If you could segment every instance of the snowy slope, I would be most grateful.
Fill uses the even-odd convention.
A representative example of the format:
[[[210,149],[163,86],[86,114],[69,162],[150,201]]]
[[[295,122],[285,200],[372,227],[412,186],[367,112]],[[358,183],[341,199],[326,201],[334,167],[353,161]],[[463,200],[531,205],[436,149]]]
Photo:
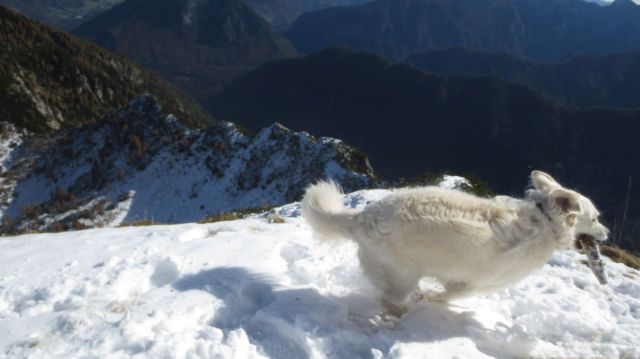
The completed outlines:
[[[606,260],[611,284],[601,287],[586,266],[580,263],[584,256],[572,251],[555,254],[547,265],[517,285],[494,294],[466,299],[448,305],[422,303],[395,323],[376,316],[382,310],[372,286],[364,278],[355,255],[355,245],[349,242],[321,243],[313,238],[295,203],[277,209],[285,224],[276,224],[263,217],[201,225],[193,224],[92,230],[0,238],[0,358],[68,358],[89,357],[112,358],[258,358],[454,358],[520,357],[561,358],[640,358],[640,272]],[[380,189],[353,193],[344,199],[349,206],[361,206],[388,193]]]
[[[298,199],[307,185],[319,178],[335,178],[352,191],[372,185],[375,176],[365,156],[340,140],[313,136],[305,132],[293,132],[276,123],[255,134],[247,134],[231,123],[219,122],[206,129],[198,130],[186,128],[174,116],[164,113],[155,99],[148,95],[137,99],[128,106],[92,124],[76,129],[65,129],[45,141],[20,141],[16,134],[0,140],[0,182],[0,219],[11,223],[10,231],[46,230],[117,225],[121,223],[148,220],[164,223],[194,222],[212,214],[238,209],[281,205]]]
[[[13,192],[16,182],[9,176],[7,176],[8,169],[16,162],[15,158],[18,152],[17,148],[23,143],[24,134],[17,130],[14,125],[10,124],[7,122],[0,122],[0,219],[2,213],[6,210],[13,198]]]

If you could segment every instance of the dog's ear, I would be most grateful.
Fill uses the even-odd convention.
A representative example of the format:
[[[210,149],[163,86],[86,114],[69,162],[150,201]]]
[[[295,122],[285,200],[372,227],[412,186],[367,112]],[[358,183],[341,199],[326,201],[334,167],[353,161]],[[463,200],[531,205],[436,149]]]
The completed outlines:
[[[558,182],[545,172],[534,170],[531,174],[531,180],[533,185],[535,189],[548,192],[558,188],[563,188]]]
[[[570,215],[568,214],[576,215],[582,212],[582,210],[578,196],[574,192],[561,188],[559,188],[552,191],[550,195],[550,198],[552,202],[552,205],[556,206],[564,214]]]

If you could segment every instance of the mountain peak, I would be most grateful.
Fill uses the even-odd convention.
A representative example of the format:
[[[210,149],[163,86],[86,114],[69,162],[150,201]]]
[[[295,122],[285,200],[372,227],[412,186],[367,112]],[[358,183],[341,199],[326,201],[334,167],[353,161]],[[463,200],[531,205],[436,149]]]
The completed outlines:
[[[635,7],[639,5],[634,2],[635,1],[629,0],[616,0],[611,3],[611,6],[622,7]]]
[[[147,30],[158,29],[168,30],[175,35],[185,40],[217,48],[233,46],[247,46],[246,42],[259,39],[266,39],[277,36],[268,23],[252,11],[249,7],[239,0],[128,0],[82,25],[76,32],[102,44],[107,40],[106,45],[118,45],[107,41],[108,36],[113,40],[119,40],[126,35],[133,36],[145,34],[124,34],[121,28],[134,28]]]
[[[268,22],[259,16],[240,0],[128,0],[77,28],[76,33],[112,50],[127,56],[141,64],[156,70],[184,91],[203,103],[216,91],[240,73],[267,61],[295,55],[295,50],[287,39],[272,29]]]

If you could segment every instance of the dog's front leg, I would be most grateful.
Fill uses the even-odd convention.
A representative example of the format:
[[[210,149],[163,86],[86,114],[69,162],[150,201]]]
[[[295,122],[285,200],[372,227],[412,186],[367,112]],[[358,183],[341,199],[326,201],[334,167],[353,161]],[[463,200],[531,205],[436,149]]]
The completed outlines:
[[[412,308],[418,303],[426,298],[427,294],[423,291],[417,286],[415,288],[403,301],[399,302],[390,301],[389,299],[383,298],[382,302],[388,313],[394,316],[399,318]]]
[[[386,319],[389,315],[396,318],[400,318],[410,309],[406,305],[402,304],[395,303],[383,298],[382,303],[385,309],[381,316]]]
[[[464,282],[448,282],[444,286],[446,291],[442,292],[430,292],[426,293],[426,297],[429,301],[440,302],[448,302],[452,300],[468,296],[474,291],[472,287],[468,284]]]
[[[416,287],[411,293],[408,297],[407,300],[410,304],[416,304],[428,297],[427,296],[427,292],[421,290],[419,286],[416,286]]]

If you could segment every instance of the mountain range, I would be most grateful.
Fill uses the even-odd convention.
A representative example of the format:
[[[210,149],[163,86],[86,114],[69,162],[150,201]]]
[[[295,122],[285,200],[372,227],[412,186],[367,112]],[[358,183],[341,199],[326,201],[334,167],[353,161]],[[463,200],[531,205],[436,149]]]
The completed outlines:
[[[389,62],[376,55],[336,48],[306,56],[267,64],[239,79],[215,97],[211,106],[215,116],[232,120],[251,128],[256,128],[276,120],[293,129],[305,129],[321,135],[343,138],[368,154],[374,167],[385,178],[412,177],[428,171],[448,170],[458,173],[472,173],[486,180],[499,193],[522,194],[524,180],[532,169],[543,169],[551,172],[565,184],[593,196],[611,220],[622,213],[629,176],[640,176],[640,168],[631,164],[640,162],[640,152],[636,144],[640,130],[640,111],[615,109],[578,109],[566,106],[525,87],[509,83],[494,76],[442,75],[431,74],[407,64]],[[636,219],[640,213],[639,201],[632,201],[632,212]],[[632,193],[631,198],[637,198],[638,194]]]
[[[79,220],[75,214],[63,223],[56,219],[68,208],[64,198],[82,199],[78,208],[97,208],[94,199],[108,197],[115,208],[132,202],[138,219],[161,197],[163,203],[181,203],[186,192],[183,184],[193,184],[195,195],[210,182],[217,190],[203,190],[221,206],[188,203],[184,213],[197,213],[182,219],[160,210],[154,217],[163,221],[193,220],[208,210],[226,210],[258,203],[258,197],[275,199],[268,205],[294,199],[303,186],[268,187],[276,179],[282,181],[299,170],[272,162],[276,158],[299,162],[296,168],[311,176],[293,176],[297,184],[323,176],[330,163],[360,163],[340,168],[368,179],[353,187],[366,186],[376,178],[366,161],[368,154],[381,177],[394,183],[441,171],[475,175],[487,181],[499,193],[519,195],[532,167],[550,171],[569,187],[575,187],[594,198],[617,232],[629,237],[640,230],[640,202],[628,183],[637,175],[640,155],[636,146],[640,113],[633,109],[592,108],[603,105],[634,107],[635,53],[578,56],[543,64],[515,56],[508,46],[493,46],[504,53],[473,50],[444,50],[411,56],[405,60],[414,64],[389,62],[380,55],[334,48],[306,56],[282,59],[296,54],[289,43],[246,5],[238,0],[204,1],[178,0],[128,0],[79,27],[77,32],[151,67],[194,96],[218,119],[234,121],[252,130],[234,129],[227,136],[245,139],[210,149],[205,138],[217,136],[225,122],[215,122],[197,105],[141,67],[97,47],[4,10],[5,46],[0,51],[0,85],[5,87],[1,115],[9,120],[0,132],[4,144],[0,154],[7,162],[2,178],[3,202],[18,228],[49,228],[59,221],[65,229]],[[428,27],[420,9],[447,7],[466,32],[481,24],[487,32],[463,37],[497,45],[508,32],[490,27],[490,20],[502,26],[517,14],[518,24],[527,24],[537,15],[508,12],[496,17],[482,17],[506,7],[521,9],[539,1],[541,10],[552,6],[543,0],[501,1],[398,0],[392,3],[377,0],[363,5],[330,9],[326,12],[374,10],[375,17],[349,23],[369,28],[382,25],[384,34],[413,36],[413,19]],[[290,129],[343,139],[359,148],[339,151],[324,139],[321,160],[310,151],[299,157],[288,140],[273,147],[253,142],[266,131],[283,131],[302,144],[318,142],[271,124],[281,122]],[[527,30],[526,42],[516,36],[513,49],[537,51],[539,35],[559,42],[556,51],[575,51],[564,43],[577,27],[572,18],[557,26],[555,16],[548,19],[557,36],[545,35],[542,28]],[[605,8],[617,10],[621,20],[602,30],[602,34],[633,28],[622,8],[631,14],[637,7],[619,1]],[[216,157],[216,162],[237,161],[249,177],[237,175],[233,166],[212,170],[200,157]],[[553,5],[579,9],[575,18],[586,19],[596,5],[564,0]],[[389,42],[398,45],[394,57],[412,49],[390,36]],[[145,93],[155,96],[124,107],[128,101]],[[254,158],[244,150],[253,146],[266,154]],[[149,182],[163,185],[163,196],[155,186],[140,185]],[[279,169],[265,180],[263,174],[274,166]],[[227,178],[222,184],[211,179],[210,174]],[[612,46],[629,35],[621,35],[609,42]],[[179,157],[187,147],[194,157]],[[433,33],[444,37],[448,25]],[[191,143],[207,143],[194,152]],[[38,178],[38,187],[31,186],[29,178]],[[84,142],[69,145],[76,136]],[[156,131],[136,121],[149,122]],[[176,172],[174,164],[189,171]],[[410,26],[401,29],[394,21]],[[93,160],[80,156],[86,151]],[[23,193],[40,193],[33,198]],[[446,26],[448,17],[439,17]],[[137,190],[135,197],[124,195]],[[170,181],[180,177],[180,185]]]
[[[368,0],[246,0],[246,3],[255,11],[272,24],[275,28],[284,29],[290,25],[301,15],[305,13],[336,6],[357,5],[365,2]]]
[[[107,10],[113,6],[124,0],[0,0],[0,4],[16,10],[29,17],[65,30],[69,30],[74,28],[83,22],[99,13]]]
[[[341,141],[329,138],[318,138],[306,133],[295,133],[276,123],[254,134],[247,133],[230,123],[218,122],[203,129],[189,129],[174,116],[164,112],[154,96],[144,95],[132,101],[129,105],[102,118],[94,123],[75,128],[63,128],[44,138],[25,135],[10,125],[0,126],[0,232],[9,233],[48,230],[53,231],[115,225],[143,221],[166,223],[198,222],[206,217],[235,210],[258,207],[264,209],[298,199],[307,185],[318,178],[330,177],[340,181],[346,189],[354,190],[372,185],[377,179],[364,154]]]
[[[129,57],[142,65],[157,71],[175,85],[199,100],[220,89],[234,77],[264,62],[293,55],[296,51],[287,39],[273,30],[268,22],[255,13],[242,0],[127,0],[81,25],[75,33],[116,52]]]
[[[80,357],[193,358],[207,357],[268,358],[564,357],[640,358],[640,259],[615,246],[640,253],[640,165],[640,111],[637,92],[640,27],[638,7],[627,0],[604,6],[569,0],[381,0],[299,16],[302,11],[356,3],[362,0],[246,0],[141,0],[63,0],[0,0],[47,23],[63,27],[86,23],[77,32],[99,45],[47,27],[0,5],[0,358]],[[611,231],[610,246],[601,246],[608,283],[597,283],[583,253],[571,249],[552,254],[547,263],[514,286],[444,305],[421,299],[401,314],[381,301],[379,292],[363,274],[355,243],[321,243],[301,213],[300,198],[309,184],[330,177],[348,193],[337,200],[354,211],[395,193],[394,187],[436,185],[485,197],[501,194],[523,196],[532,169],[541,169],[592,199]],[[255,11],[281,29],[296,18],[288,34],[302,52],[321,50],[297,57],[292,44]],[[428,297],[443,286],[427,277],[419,285]],[[370,51],[323,47],[337,42]]]
[[[295,133],[275,123],[254,133],[225,122],[215,121],[197,105],[148,70],[85,41],[39,24],[4,7],[0,7],[0,38],[4,46],[0,48],[0,119],[0,233],[48,230],[63,230],[112,225],[148,220],[170,223],[200,220],[207,216],[250,207],[267,207],[293,201],[299,197],[307,184],[318,178],[329,176],[340,180],[346,188],[357,189],[376,183],[377,178],[365,154],[339,140],[313,137],[308,133]]]
[[[332,45],[346,45],[356,49],[377,53],[394,60],[401,60],[412,54],[431,50],[454,47],[465,47],[470,49],[503,52],[538,60],[552,60],[584,52],[605,53],[640,50],[640,24],[637,20],[640,16],[640,7],[630,0],[617,0],[609,6],[603,6],[578,0],[376,0],[357,6],[331,8],[303,15],[287,30],[286,35],[301,53],[318,51]]]
[[[0,85],[0,118],[17,126],[35,132],[44,132],[69,125],[79,125],[95,121],[100,117],[125,105],[134,98],[144,93],[154,93],[163,107],[180,117],[186,123],[193,126],[205,125],[211,121],[210,116],[192,100],[176,90],[158,76],[128,60],[68,34],[39,24],[7,8],[0,6]]]
[[[0,4],[16,10],[34,19],[67,31],[72,30],[99,14],[107,11],[125,0],[0,0]],[[346,5],[354,5],[366,2],[368,0],[245,0],[246,4],[275,27],[279,29],[284,29],[293,23],[301,14],[335,6]]]
[[[533,61],[507,54],[483,51],[474,51],[462,48],[450,48],[409,56],[405,61],[432,73],[449,74],[455,73],[479,75],[497,75],[509,81],[534,88],[560,101],[577,106],[585,106],[640,107],[640,52],[607,54],[603,55],[585,54],[573,56],[556,62],[543,62]]]

